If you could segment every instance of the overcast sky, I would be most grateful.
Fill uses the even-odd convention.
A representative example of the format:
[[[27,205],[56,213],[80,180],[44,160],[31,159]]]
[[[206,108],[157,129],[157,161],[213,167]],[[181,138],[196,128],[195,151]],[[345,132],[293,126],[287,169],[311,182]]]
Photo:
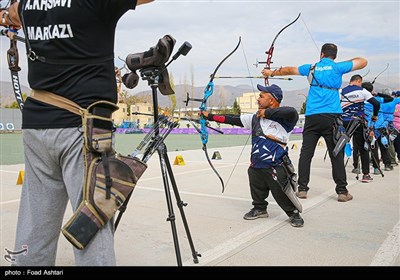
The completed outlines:
[[[158,40],[166,34],[172,35],[176,40],[174,52],[187,40],[193,47],[187,56],[181,56],[169,66],[169,71],[174,77],[175,84],[187,83],[192,85],[192,72],[195,86],[205,86],[217,64],[235,47],[240,36],[243,44],[220,68],[217,75],[222,76],[259,76],[263,66],[254,67],[256,60],[265,61],[267,51],[279,30],[292,21],[301,13],[300,19],[281,34],[276,41],[273,58],[274,66],[297,66],[307,63],[314,63],[319,60],[320,47],[327,42],[336,43],[339,49],[336,61],[347,60],[358,56],[365,57],[369,63],[365,69],[344,76],[345,82],[354,73],[364,74],[369,73],[363,80],[371,80],[389,64],[389,69],[378,78],[377,82],[390,85],[393,90],[400,90],[399,47],[400,5],[398,1],[237,1],[156,0],[155,2],[137,7],[135,11],[129,11],[121,19],[117,28],[115,47],[115,57],[126,58],[127,54],[145,51],[156,44]],[[286,90],[307,88],[306,77],[295,76],[293,81],[270,80]],[[10,42],[3,36],[0,40],[2,54],[0,80],[5,81],[10,80],[6,59],[6,52]],[[264,82],[260,79],[216,79],[215,84],[222,85],[226,84],[237,85],[242,84],[253,85]],[[25,49],[20,45],[21,84],[27,85]],[[141,80],[134,92],[149,89],[146,81]],[[116,59],[116,64],[121,67],[124,63]]]

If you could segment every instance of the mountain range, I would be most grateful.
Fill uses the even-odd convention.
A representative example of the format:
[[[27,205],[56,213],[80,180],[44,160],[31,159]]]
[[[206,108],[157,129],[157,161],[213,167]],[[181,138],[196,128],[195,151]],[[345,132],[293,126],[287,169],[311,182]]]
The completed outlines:
[[[226,85],[215,85],[214,88],[213,95],[208,99],[207,106],[210,107],[232,107],[236,98],[241,96],[245,93],[253,93],[258,98],[259,91],[247,85],[240,85],[236,86]],[[283,106],[292,106],[299,110],[305,100],[305,96],[307,95],[307,89],[298,90],[285,91],[282,103]],[[191,85],[177,85],[174,87],[176,103],[175,109],[187,107],[184,102],[187,98],[187,93],[192,91]],[[159,106],[171,108],[174,102],[169,96],[165,96],[158,92],[158,100]],[[190,93],[190,98],[202,99],[204,95],[204,91],[205,87],[193,87],[193,97]],[[153,92],[150,90],[135,94],[137,96],[150,96]],[[199,108],[200,102],[189,102],[188,107]]]
[[[254,95],[258,97],[259,91],[247,85],[240,85],[236,86],[226,85],[215,85],[213,95],[208,100],[207,107],[231,107],[237,97],[241,96],[245,93],[254,93]],[[204,86],[200,87],[193,87],[193,91],[191,85],[175,85],[174,90],[176,95],[164,96],[157,90],[158,104],[159,106],[165,108],[171,108],[174,102],[176,101],[175,109],[182,109],[186,107],[184,103],[188,92],[193,92],[193,96],[190,96],[191,98],[202,99],[204,94]],[[299,111],[308,93],[308,88],[304,88],[304,89],[284,91],[284,96],[281,106],[291,106],[295,108]],[[4,107],[7,105],[11,105],[15,100],[11,82],[0,81],[0,107]],[[143,91],[133,94],[133,90],[127,90],[128,94],[139,96],[145,96],[152,97],[152,91],[150,88],[149,90]],[[21,86],[22,93],[29,95],[30,91],[29,87],[22,85]],[[386,86],[375,82],[374,88],[379,90],[385,88]],[[195,108],[199,106],[200,102],[189,102],[188,106]],[[347,82],[341,86],[346,86]]]
[[[15,100],[12,84],[11,82],[0,81],[0,107],[4,107],[7,105],[11,105]],[[21,90],[22,94],[26,94],[29,95],[31,90],[29,87],[22,85],[21,86]]]

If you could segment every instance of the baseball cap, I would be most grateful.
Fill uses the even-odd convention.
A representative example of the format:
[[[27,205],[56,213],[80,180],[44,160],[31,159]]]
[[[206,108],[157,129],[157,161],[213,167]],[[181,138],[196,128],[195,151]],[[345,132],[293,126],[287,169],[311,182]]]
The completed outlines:
[[[259,91],[270,93],[277,101],[278,103],[282,103],[281,102],[283,98],[283,94],[282,91],[280,87],[274,84],[273,84],[270,86],[263,86],[259,84],[258,83],[257,87]]]

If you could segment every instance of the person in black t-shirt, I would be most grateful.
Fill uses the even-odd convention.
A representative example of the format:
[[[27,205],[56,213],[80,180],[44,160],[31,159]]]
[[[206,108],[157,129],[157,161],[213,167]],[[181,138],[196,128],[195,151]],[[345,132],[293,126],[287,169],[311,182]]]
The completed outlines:
[[[23,28],[26,38],[27,55],[34,59],[28,59],[28,79],[30,87],[34,90],[44,90],[69,99],[84,108],[96,101],[105,100],[117,103],[117,91],[114,68],[114,41],[116,25],[123,14],[139,5],[148,3],[154,0],[101,0],[39,1],[21,0],[12,4],[8,10],[0,11],[0,25],[16,29]],[[15,260],[13,265],[24,266],[55,266],[58,240],[68,200],[75,211],[82,199],[82,187],[84,165],[82,147],[83,140],[81,127],[81,117],[65,110],[28,97],[23,108],[23,136],[25,160],[25,177],[21,196],[16,235],[15,252],[27,247],[26,253],[14,255]],[[111,266],[116,265],[113,238],[113,224],[111,219],[96,235],[85,249],[79,250],[74,248],[75,262],[77,266]]]

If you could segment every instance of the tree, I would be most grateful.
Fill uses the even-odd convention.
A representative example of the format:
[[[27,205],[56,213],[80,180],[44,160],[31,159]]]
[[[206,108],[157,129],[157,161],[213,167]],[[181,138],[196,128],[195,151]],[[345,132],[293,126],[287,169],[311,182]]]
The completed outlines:
[[[307,95],[300,93],[296,95],[302,95],[305,99],[306,100],[302,103],[302,107],[300,108],[300,112],[298,113],[303,114],[305,114],[306,108],[306,104],[308,97]]]
[[[126,103],[127,105],[127,99],[129,98],[129,94],[128,94],[127,90],[123,89],[125,90],[121,90],[119,93],[119,97],[118,102],[121,103]]]
[[[174,94],[170,95],[168,95],[168,96],[170,103],[170,109],[166,108],[166,110],[170,111],[170,114],[172,117],[176,108],[177,103],[176,99],[176,95]],[[169,80],[171,87],[174,92],[175,89],[174,78],[172,74],[169,74],[170,78]]]
[[[235,102],[234,100],[232,111],[233,109],[233,114],[237,114],[240,115],[241,113],[241,109],[239,103],[238,104],[237,99],[235,99]]]
[[[215,110],[217,114],[232,114],[232,109],[230,109],[225,106],[224,107],[220,107],[216,110]],[[210,111],[211,113],[211,110]]]
[[[19,109],[19,107],[17,101],[15,101],[10,105],[5,105],[5,108],[18,109]],[[22,99],[25,101],[27,99],[27,95],[26,93],[22,93]]]
[[[302,107],[300,109],[300,114],[305,114],[306,110],[306,102],[303,102]]]

